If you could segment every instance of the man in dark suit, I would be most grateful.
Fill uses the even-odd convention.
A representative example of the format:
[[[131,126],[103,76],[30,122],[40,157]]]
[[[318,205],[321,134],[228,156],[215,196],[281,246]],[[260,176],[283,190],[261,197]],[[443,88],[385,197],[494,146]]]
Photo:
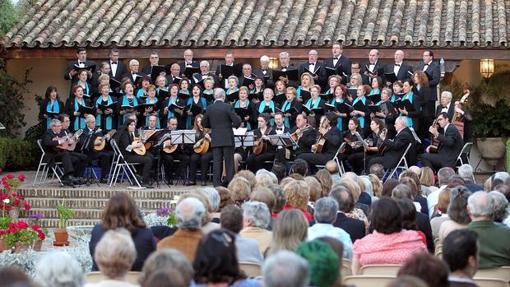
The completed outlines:
[[[427,148],[426,153],[421,156],[423,163],[436,171],[443,167],[454,167],[458,156],[463,147],[463,141],[461,136],[455,125],[451,124],[446,113],[442,112],[437,118],[437,122],[442,131],[434,126],[429,127],[429,131],[439,142],[437,153],[430,153],[430,146]]]
[[[139,71],[139,66],[140,68],[139,61],[135,59],[133,59],[129,61],[129,68],[128,70],[123,77],[125,77],[131,80],[134,85],[136,85],[136,79],[140,77],[143,77],[145,74]]]
[[[127,74],[127,69],[125,65],[122,61],[119,60],[119,50],[116,48],[114,48],[110,50],[109,59],[110,70],[109,75],[112,79],[113,78],[118,81],[121,81],[123,75]]]
[[[449,120],[451,122],[453,118],[455,111],[455,106],[453,102],[452,104],[452,100],[453,96],[451,92],[447,91],[443,91],[441,94],[440,102],[440,106],[439,104],[436,109],[435,116],[437,117],[442,113],[446,113]]]
[[[149,57],[149,65],[144,67],[141,72],[149,76],[152,72],[152,67],[154,66],[158,66],[159,64],[159,56],[158,52],[154,51],[152,51]]]
[[[177,63],[172,63],[171,65],[167,65],[166,67],[167,73],[166,77],[168,85],[170,85],[173,83],[179,84],[180,80],[182,79],[181,74],[181,68],[179,64]]]
[[[327,161],[331,160],[334,156],[338,149],[341,143],[342,139],[341,133],[337,127],[337,118],[338,116],[334,113],[327,113],[326,117],[322,118],[322,120],[318,129],[318,134],[321,138],[325,139],[321,152],[317,152],[311,151],[300,154],[298,157],[306,161],[309,165],[309,170],[313,170],[316,165],[325,165]]]
[[[83,69],[87,69],[87,80],[91,80],[94,72],[96,68],[96,63],[92,61],[87,60],[87,53],[85,48],[77,48],[76,53],[77,60],[69,61],[67,65],[66,71],[64,75],[64,79],[71,82],[70,89],[70,94],[72,94],[72,88],[74,82],[75,84],[78,80],[78,72]]]
[[[214,91],[215,102],[207,107],[203,120],[203,126],[206,128],[211,128],[211,146],[213,154],[213,182],[214,186],[221,186],[221,179],[223,163],[225,161],[226,173],[225,183],[230,182],[234,174],[234,139],[233,128],[238,128],[241,123],[241,119],[235,112],[232,106],[224,102],[225,100],[225,91],[220,88],[216,88]]]
[[[303,153],[311,152],[311,147],[315,142],[317,138],[317,133],[315,129],[308,123],[308,118],[301,113],[296,116],[296,128],[293,133],[298,135],[297,148],[295,151],[295,155],[298,156]]]
[[[269,67],[270,60],[268,56],[264,55],[260,57],[260,68],[257,68],[253,70],[253,74],[255,74],[255,76],[260,78],[263,79],[264,83],[264,87],[273,89],[274,83],[275,82],[273,82],[271,69]]]
[[[415,139],[411,130],[408,128],[406,123],[407,121],[405,116],[401,116],[396,119],[395,123],[395,127],[397,134],[393,140],[385,139],[383,143],[383,147],[385,148],[384,154],[381,156],[375,156],[370,159],[367,168],[368,168],[374,164],[378,163],[383,165],[385,169],[390,169],[395,167],[402,156],[405,150],[409,144],[412,144],[411,148],[408,153],[409,158],[411,153],[415,153]]]
[[[344,230],[350,235],[352,243],[361,238],[365,237],[365,225],[363,221],[357,219],[351,218],[346,216],[346,213],[350,213],[354,209],[355,205],[354,199],[352,193],[348,189],[343,186],[337,186],[333,189],[332,189],[329,195],[337,201],[339,208],[336,221],[332,224],[336,227],[342,228]]]
[[[182,77],[186,67],[192,67],[197,68],[199,67],[199,63],[198,61],[193,59],[193,51],[190,49],[186,49],[188,50],[185,50],[183,55],[184,57],[184,62],[180,64],[179,63],[181,76]]]
[[[290,56],[288,52],[284,51],[281,51],[279,55],[279,61],[280,65],[279,70],[283,72],[287,72],[293,70],[297,70],[294,66],[294,65],[290,63]],[[279,78],[285,82],[286,82],[287,86],[291,86],[296,87],[299,85],[299,81],[296,79],[290,79],[282,77]],[[274,83],[275,82],[279,79],[273,78]]]
[[[435,117],[435,103],[437,100],[437,87],[441,78],[440,65],[434,61],[434,53],[430,50],[425,50],[423,53],[423,61],[417,64],[416,69],[424,72],[428,78],[429,86],[426,93],[424,93],[425,98],[423,100],[424,106],[423,113],[426,117],[430,119]],[[427,126],[431,125],[432,121],[426,122]]]
[[[336,43],[332,45],[332,57],[324,61],[324,66],[326,67],[338,69],[336,70],[340,72],[338,73],[342,78],[344,82],[351,74],[351,60],[343,55],[343,49],[341,45],[337,43]]]
[[[394,55],[394,63],[392,64],[387,64],[384,69],[385,76],[387,74],[394,74],[397,80],[403,81],[407,79],[412,79],[412,75],[413,71],[412,66],[408,65],[409,64],[404,63],[404,52],[401,50],[397,50]],[[388,78],[386,76],[385,82],[389,82]]]
[[[249,90],[252,90],[254,87],[254,83],[255,77],[252,71],[252,67],[250,64],[246,63],[242,65],[242,74],[239,78],[239,87],[244,86],[248,87]]]
[[[372,49],[369,53],[369,61],[363,64],[361,68],[361,72],[363,84],[370,85],[373,78],[378,77],[382,77],[384,74],[384,64],[380,61],[379,60],[379,51],[376,49]]]
[[[308,71],[312,73],[313,78],[315,82],[315,84],[318,84],[322,86],[326,84],[327,80],[326,77],[326,73],[323,62],[318,61],[318,54],[317,50],[310,50],[308,54],[308,61],[304,63],[299,66],[299,75],[300,79],[303,73]]]

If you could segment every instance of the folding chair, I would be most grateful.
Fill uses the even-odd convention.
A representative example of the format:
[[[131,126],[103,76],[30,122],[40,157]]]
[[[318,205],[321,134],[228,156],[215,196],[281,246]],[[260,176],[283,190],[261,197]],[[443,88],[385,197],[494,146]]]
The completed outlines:
[[[470,160],[470,155],[473,144],[472,142],[468,142],[466,143],[465,143],[456,160],[456,168],[460,167],[462,165],[467,163],[467,164],[471,165]],[[467,157],[466,158],[466,162],[464,162],[463,156]]]
[[[123,175],[127,175],[127,177],[131,185],[133,185],[133,180],[139,188],[143,188],[142,187],[137,178],[135,174],[135,165],[138,165],[138,163],[128,163],[123,156],[115,140],[111,138],[110,143],[115,154],[114,157],[115,160],[113,170],[110,181],[109,186],[115,186],[122,169]]]
[[[363,275],[379,275],[396,276],[399,270],[402,265],[396,264],[373,264],[369,265],[365,265],[361,267],[360,272]]]
[[[255,278],[261,276],[262,274],[261,269],[261,265],[257,263],[251,262],[239,262],[239,267],[247,276],[251,278]]]
[[[492,278],[504,280],[506,282],[510,282],[510,266],[501,266],[503,267],[499,267],[487,269],[482,269],[478,270],[474,276],[475,280],[478,278]]]
[[[395,276],[372,275],[350,275],[352,276],[347,276],[343,278],[343,284],[346,285],[351,285],[359,287],[386,286],[396,278]]]
[[[412,145],[410,142],[402,155],[395,168],[392,169],[392,170],[386,178],[386,180],[387,180],[393,177],[393,176],[398,170],[399,169],[404,170],[408,169],[408,166],[406,157]],[[389,171],[390,170],[386,171],[389,172]]]
[[[42,154],[40,159],[34,180],[33,185],[34,187],[37,183],[38,178],[40,183],[44,183],[47,179],[48,173],[51,168],[53,177],[56,177],[60,184],[63,186],[63,184],[61,180],[61,176],[63,176],[63,170],[61,169],[62,163],[60,162],[56,162],[48,158],[46,153],[42,146],[42,140],[38,138],[37,144]]]
[[[343,162],[338,159],[338,156],[340,152],[345,146],[346,142],[343,142],[337,150],[332,160],[334,160],[337,165],[339,174],[341,176],[345,173],[345,169],[343,163]],[[325,168],[325,165],[315,165],[317,169],[324,168]]]

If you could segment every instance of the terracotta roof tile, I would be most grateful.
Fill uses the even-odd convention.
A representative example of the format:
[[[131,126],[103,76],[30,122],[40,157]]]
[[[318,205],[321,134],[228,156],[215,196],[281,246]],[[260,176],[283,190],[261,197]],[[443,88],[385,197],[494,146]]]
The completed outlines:
[[[384,47],[508,47],[510,23],[510,1],[505,0],[264,0],[40,0],[35,2],[23,17],[0,41],[6,48],[15,47],[39,48],[52,47],[108,47],[115,46],[160,48],[178,46],[203,47],[243,47],[328,46],[335,42],[342,42],[345,46]]]

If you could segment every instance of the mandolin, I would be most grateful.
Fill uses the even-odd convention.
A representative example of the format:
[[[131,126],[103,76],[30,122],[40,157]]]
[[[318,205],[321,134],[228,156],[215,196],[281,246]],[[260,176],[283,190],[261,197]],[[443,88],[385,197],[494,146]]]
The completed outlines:
[[[73,151],[76,147],[79,138],[83,132],[83,131],[84,130],[80,129],[73,134],[69,134],[64,137],[58,137],[54,139],[59,141],[61,140],[64,142],[56,147],[61,150]]]
[[[204,155],[209,150],[210,142],[206,137],[203,138],[196,142],[193,148],[195,153],[199,154],[200,155]]]
[[[94,140],[93,147],[94,151],[103,151],[106,145],[106,141],[112,138],[112,137],[116,132],[116,130],[114,129],[113,129],[107,133],[107,134],[103,136],[99,136]]]
[[[134,148],[133,147],[133,152],[135,152],[137,154],[142,156],[145,155],[146,151],[145,145],[144,144],[143,129],[140,128],[139,131],[139,136],[134,138],[132,145],[136,145],[141,143],[142,145],[138,147]]]

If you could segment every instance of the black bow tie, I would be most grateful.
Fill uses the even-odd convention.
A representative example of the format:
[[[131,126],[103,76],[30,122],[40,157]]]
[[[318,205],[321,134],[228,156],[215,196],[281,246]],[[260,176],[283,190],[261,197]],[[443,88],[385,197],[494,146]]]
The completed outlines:
[[[315,65],[315,63],[309,63],[309,65]]]
[[[117,62],[111,62],[112,66],[113,64],[117,65],[119,63]]]
[[[400,68],[401,64],[395,64],[395,66],[399,66]]]
[[[85,62],[79,61],[80,66],[81,64],[85,64]]]

